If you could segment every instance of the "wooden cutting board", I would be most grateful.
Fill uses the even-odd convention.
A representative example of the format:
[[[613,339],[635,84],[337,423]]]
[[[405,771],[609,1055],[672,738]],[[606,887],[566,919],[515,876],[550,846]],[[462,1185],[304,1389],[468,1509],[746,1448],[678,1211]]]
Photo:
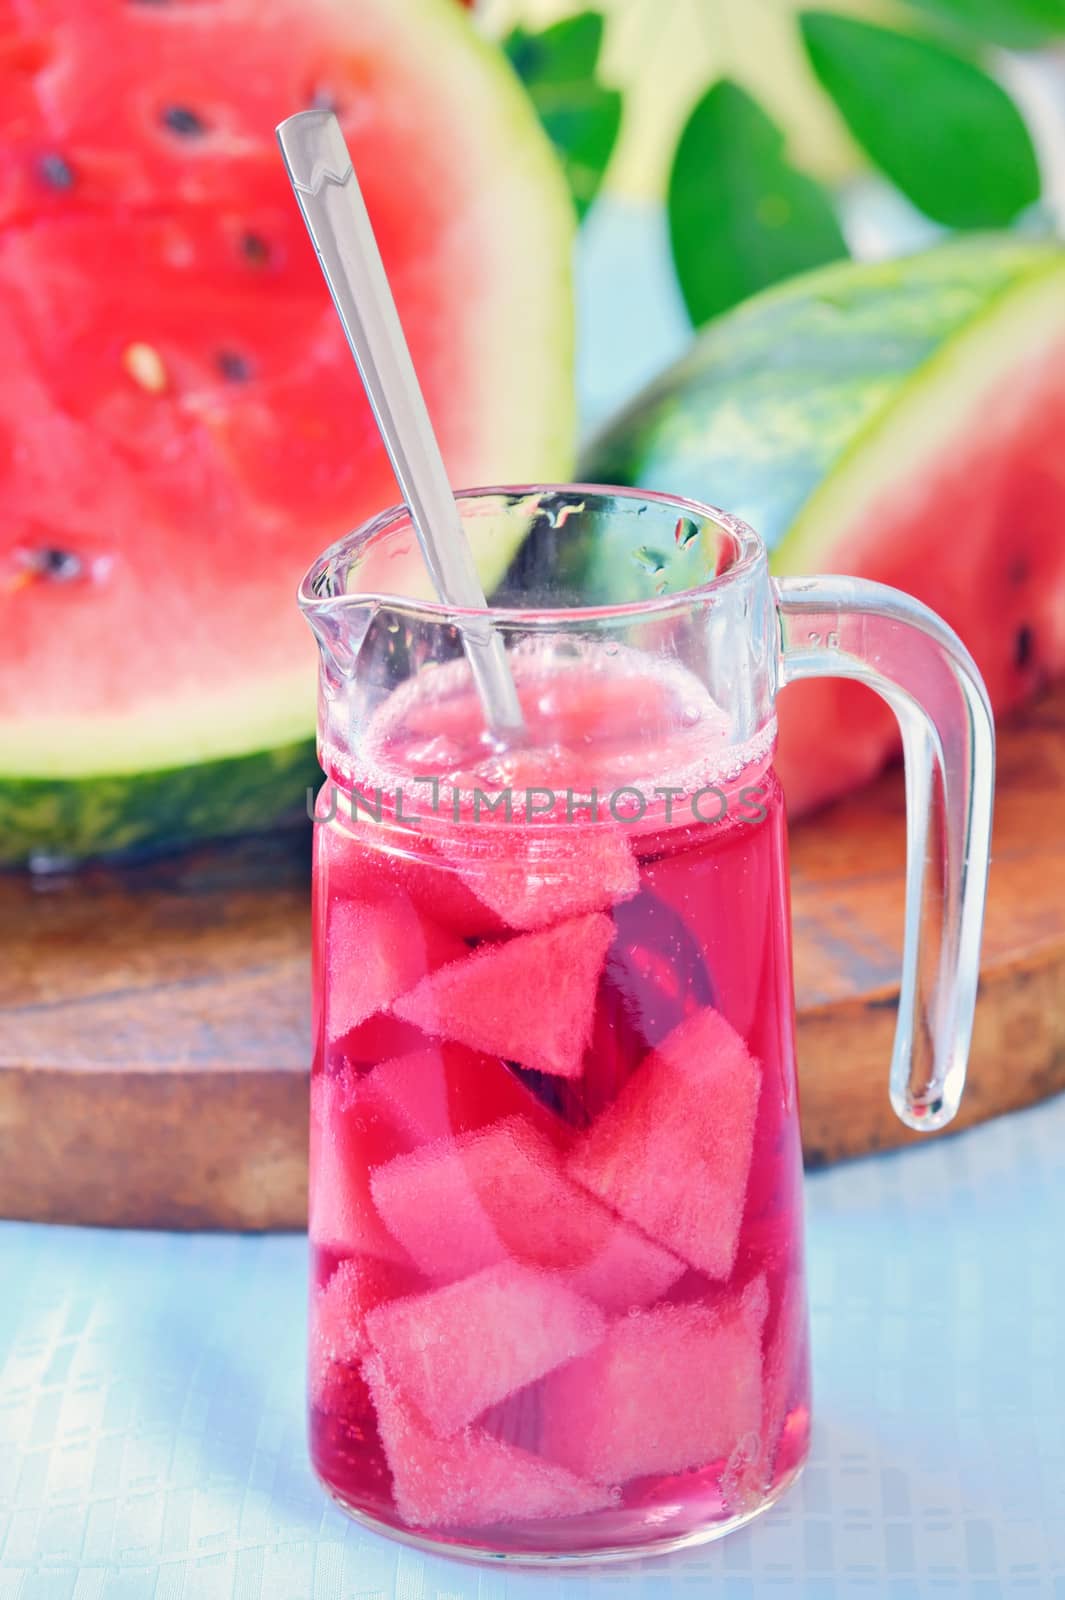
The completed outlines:
[[[302,834],[216,846],[131,867],[36,879],[0,873],[0,1215],[41,1220],[171,1227],[282,1228],[303,1225],[307,1133],[309,840]],[[913,1140],[889,1111],[887,1083],[901,941],[904,816],[901,774],[893,771],[870,789],[792,830],[793,895],[804,1143],[812,1166]],[[960,1127],[1065,1089],[1065,684],[1001,730],[994,859],[972,1066]]]

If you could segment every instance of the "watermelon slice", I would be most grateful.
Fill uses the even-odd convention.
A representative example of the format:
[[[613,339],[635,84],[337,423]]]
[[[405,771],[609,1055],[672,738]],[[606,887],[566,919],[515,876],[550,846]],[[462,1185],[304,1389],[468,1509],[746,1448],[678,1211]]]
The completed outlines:
[[[495,830],[485,827],[440,843],[440,850],[455,866],[475,895],[509,927],[527,932],[581,913],[604,910],[635,895],[639,884],[637,866],[627,839],[622,832],[606,826],[596,829],[553,828],[547,833],[536,833],[535,828]]]
[[[592,913],[563,922],[545,931],[516,936],[505,943],[485,945],[461,961],[452,962],[422,980],[411,992],[393,1003],[396,1015],[430,1033],[459,1041],[477,1050],[499,1054],[533,1070],[572,1079],[580,1074],[584,1051],[590,1039],[596,990],[614,927],[608,915]]]
[[[432,1042],[418,1029],[386,1013],[377,1013],[344,1036],[342,1058],[346,1064],[371,1067],[378,1063],[427,1048]]]
[[[395,1261],[405,1260],[403,1251],[381,1222],[370,1195],[370,1168],[385,1163],[408,1147],[403,1130],[382,1115],[380,1106],[363,1100],[359,1093],[360,1080],[348,1070],[332,1076],[317,1074],[311,1082],[309,1229],[311,1242],[338,1255],[378,1257]]]
[[[651,1047],[661,1042],[684,1017],[714,1002],[714,991],[709,976],[706,952],[697,936],[676,909],[653,892],[659,862],[643,865],[640,895],[612,911],[617,935],[609,950],[597,998],[592,1040],[586,1057],[584,1074],[572,1098],[572,1117],[585,1127],[614,1099],[634,1067]],[[683,854],[678,859],[686,862],[690,882],[692,874],[691,856]]]
[[[973,652],[998,712],[1065,670],[1065,477],[1059,468],[1065,423],[1065,250],[1010,235],[952,243],[907,260],[830,266],[761,295],[712,322],[691,352],[638,399],[591,447],[581,470],[586,481],[628,483],[711,501],[745,517],[767,540],[778,573],[856,573],[908,590],[945,616]],[[873,776],[897,745],[894,717],[870,692],[851,682],[797,684],[781,697],[779,767],[792,815]],[[589,555],[583,582],[613,594],[631,553],[604,539]]]
[[[452,0],[225,0],[209,5],[113,5],[110,0],[9,0],[0,41],[0,311],[0,487],[5,509],[0,564],[0,853],[14,860],[45,850],[73,855],[264,825],[301,804],[313,772],[314,670],[312,642],[292,600],[299,577],[321,548],[399,496],[275,148],[273,124],[311,102],[338,107],[453,480],[470,483],[565,476],[572,434],[570,256],[573,208],[542,131],[510,68]],[[425,568],[412,544],[411,560],[389,572],[393,591],[425,590]],[[489,586],[509,555],[490,533],[478,551]]]
[[[560,1365],[589,1350],[602,1339],[606,1323],[600,1310],[550,1276],[513,1263],[506,1263],[429,1293],[379,1306],[365,1319],[370,1339],[393,1380],[438,1436],[448,1437],[469,1424],[485,1410]]]
[[[761,1074],[740,1036],[716,1010],[708,1007],[678,1025],[628,1079],[617,1098],[575,1145],[566,1163],[569,1175],[693,1266],[714,1278],[727,1278],[735,1260],[750,1165]]]
[[[376,1408],[379,1429],[393,1480],[393,1494],[397,1511],[408,1524],[423,1527],[457,1526],[486,1527],[498,1523],[580,1515],[616,1503],[617,1491],[583,1481],[564,1469],[473,1427],[443,1442],[435,1437],[414,1408],[403,1399],[378,1358],[370,1356],[362,1369]]]
[[[460,1045],[436,1042],[410,1053],[381,1062],[360,1084],[361,1096],[377,1105],[392,1124],[401,1129],[411,1148],[484,1127],[500,1119],[518,1117],[530,1120],[547,1138],[560,1143],[566,1132],[564,1126],[500,1059],[476,1053]]]
[[[318,870],[322,872],[327,896],[336,900],[389,898],[398,894],[408,896],[415,908],[441,926],[470,939],[504,933],[506,925],[469,889],[451,865],[438,855],[406,855],[377,848],[337,826],[318,829]],[[419,842],[427,850],[430,842],[423,837]]]
[[[428,1279],[442,1284],[510,1258],[561,1274],[569,1286],[614,1314],[658,1300],[683,1274],[685,1264],[621,1220],[566,1178],[554,1145],[529,1122],[513,1117],[479,1133],[396,1158],[373,1173],[372,1193],[381,1217]]]
[[[378,1011],[387,1009],[393,1000],[416,984],[425,974],[461,956],[467,950],[462,940],[419,916],[406,899],[397,898],[372,904],[345,902],[329,908],[326,946],[329,952],[329,973],[325,988],[328,1035],[335,1041]]]
[[[340,1261],[326,1283],[315,1291],[311,1305],[309,1352],[309,1388],[311,1403],[323,1410],[340,1409],[348,1402],[352,1384],[358,1384],[358,1365],[370,1349],[365,1327],[365,1315],[376,1306],[411,1291],[418,1285],[417,1275],[406,1265],[370,1257],[357,1257]]]
[[[653,1473],[674,1473],[725,1461],[749,1434],[757,1436],[761,1419],[761,1335],[768,1299],[764,1280],[756,1280],[739,1297],[708,1305],[667,1306],[632,1314],[616,1322],[596,1350],[553,1374],[544,1382],[542,1444],[543,1454],[580,1474],[616,1484]]]

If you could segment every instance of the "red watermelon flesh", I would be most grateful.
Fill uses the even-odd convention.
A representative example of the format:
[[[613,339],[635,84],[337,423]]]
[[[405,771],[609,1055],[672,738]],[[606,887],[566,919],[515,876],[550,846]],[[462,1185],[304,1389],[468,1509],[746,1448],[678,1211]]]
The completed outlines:
[[[9,455],[3,480],[12,555],[27,562],[41,542],[82,555],[88,569],[85,580],[48,587],[49,616],[56,626],[44,651],[40,611],[23,590],[8,605],[7,648],[0,660],[0,689],[13,696],[27,659],[39,657],[37,682],[44,705],[102,715],[166,682],[194,693],[264,670],[262,655],[251,644],[269,624],[269,658],[299,668],[313,691],[312,650],[292,595],[303,565],[333,535],[396,498],[395,484],[368,419],[346,347],[334,338],[313,255],[296,237],[255,263],[242,256],[247,238],[277,241],[291,233],[283,212],[242,209],[238,217],[183,210],[145,218],[77,217],[0,234],[0,280],[20,321],[15,360],[33,376],[9,371],[4,384],[4,420],[17,438],[22,384],[40,385],[61,418],[73,419],[80,454],[91,452],[95,474],[75,456],[73,482]],[[84,673],[85,623],[104,626],[121,605],[121,648],[94,652],[100,670]],[[219,593],[227,563],[237,564],[219,617]],[[284,611],[276,602],[280,573],[289,580]],[[64,447],[42,427],[37,438],[44,449]],[[312,515],[315,533],[293,533]],[[235,640],[247,643],[246,661],[235,654]],[[131,682],[133,659],[145,663]]]
[[[615,1323],[597,1349],[549,1376],[544,1385],[542,1447],[545,1455],[578,1473],[616,1484],[654,1473],[676,1473],[726,1460],[747,1434],[757,1434],[761,1423],[761,1333],[767,1306],[766,1282],[758,1279],[737,1296],[707,1304],[671,1305],[631,1314]]]
[[[379,1063],[360,1084],[360,1095],[371,1098],[397,1126],[403,1129],[412,1148],[478,1129],[501,1119],[519,1117],[530,1120],[545,1137],[560,1143],[566,1134],[565,1125],[497,1058],[478,1053],[456,1044],[428,1040],[424,1047]]]
[[[370,1357],[362,1368],[376,1407],[378,1426],[392,1476],[395,1505],[404,1521],[416,1527],[460,1526],[487,1527],[497,1523],[580,1515],[615,1503],[617,1492],[582,1480],[565,1469],[472,1427],[443,1442],[435,1437],[415,1408],[405,1401],[389,1378],[379,1358]]]
[[[581,913],[606,909],[635,895],[639,882],[637,868],[627,837],[621,831],[606,826],[582,831],[553,828],[545,835],[536,833],[535,828],[484,828],[470,840],[458,833],[438,846],[446,859],[452,861],[475,896],[511,928],[530,931]]]
[[[663,1245],[712,1278],[727,1278],[735,1259],[750,1167],[761,1073],[740,1036],[717,1010],[707,1007],[684,1020],[645,1059],[623,1086],[617,1098],[575,1144],[566,1164],[571,1177]],[[673,1175],[680,1168],[686,1176],[680,1196]]]
[[[299,577],[322,547],[398,498],[394,481],[277,153],[274,123],[310,103],[337,105],[453,480],[469,482],[565,475],[572,418],[568,268],[573,210],[537,119],[504,60],[478,38],[454,0],[225,0],[209,4],[114,4],[109,0],[13,0],[0,17],[0,487],[6,513],[0,545],[0,806],[5,857],[51,846],[74,853],[267,821],[298,804],[314,716],[313,646],[293,600]],[[428,581],[415,551],[394,584],[410,593]],[[181,780],[213,760],[245,764],[196,783]],[[166,819],[144,780],[166,772]],[[483,552],[489,585],[511,552]]]
[[[429,1047],[432,1042],[422,1031],[386,1013],[378,1013],[361,1023],[344,1037],[341,1055],[345,1065],[352,1066],[374,1067],[378,1063]]]
[[[592,1349],[604,1335],[605,1323],[601,1310],[550,1276],[509,1261],[432,1292],[378,1306],[367,1317],[367,1331],[390,1376],[418,1409],[438,1437],[448,1437],[468,1425],[484,1411],[555,1368]]]
[[[370,1257],[356,1257],[340,1261],[326,1284],[314,1291],[310,1316],[309,1365],[309,1387],[311,1403],[324,1410],[342,1409],[359,1381],[357,1367],[370,1348],[364,1318],[376,1306],[417,1288],[417,1275],[405,1265]]]
[[[550,1139],[523,1118],[511,1117],[475,1134],[400,1156],[372,1174],[371,1190],[380,1215],[428,1279],[441,1284],[510,1258],[558,1274],[568,1285],[614,1315],[655,1301],[684,1275],[684,1263],[625,1222],[566,1177]]]
[[[377,1213],[370,1192],[370,1168],[387,1162],[408,1147],[404,1132],[382,1114],[380,1107],[361,1102],[359,1092],[360,1078],[348,1071],[333,1076],[315,1075],[311,1085],[309,1231],[313,1244],[341,1256],[368,1256],[396,1261],[406,1261],[405,1253],[385,1227]]]
[[[439,854],[407,855],[381,848],[359,836],[357,825],[351,833],[341,826],[319,826],[317,842],[318,855],[317,868],[329,900],[376,899],[386,894],[405,894],[419,911],[466,938],[481,937],[503,932],[505,926],[501,919],[477,898],[455,870],[448,870]],[[423,838],[417,844],[428,853],[432,848],[431,841]]]
[[[331,906],[328,915],[329,972],[326,987],[327,1031],[335,1041],[379,1011],[387,1010],[394,1000],[442,964],[461,958],[467,949],[462,940],[418,916],[407,900],[396,897],[368,904],[352,901]]]
[[[394,1003],[394,1013],[424,1030],[515,1061],[535,1071],[568,1078],[580,1076],[583,1055],[590,1038],[597,985],[614,931],[610,918],[602,913],[592,913],[562,922],[546,930],[516,936],[503,943],[483,945],[472,954],[443,966]]]

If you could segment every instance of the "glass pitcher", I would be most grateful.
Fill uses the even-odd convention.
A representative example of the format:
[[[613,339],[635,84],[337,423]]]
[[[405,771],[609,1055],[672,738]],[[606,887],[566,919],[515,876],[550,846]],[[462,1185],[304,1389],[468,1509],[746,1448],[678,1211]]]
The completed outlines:
[[[659,494],[576,486],[472,491],[458,500],[492,610],[456,613],[435,603],[406,511],[391,511],[332,548],[311,567],[299,598],[320,645],[319,749],[327,780],[318,798],[314,871],[315,1062],[312,1075],[310,1433],[314,1467],[330,1494],[361,1521],[413,1543],[469,1556],[544,1561],[634,1556],[712,1539],[748,1521],[789,1487],[808,1453],[810,1404],[785,818],[773,765],[776,691],[802,676],[849,675],[877,689],[898,715],[905,755],[909,835],[905,945],[890,1097],[907,1126],[931,1131],[951,1120],[962,1092],[976,992],[992,806],[993,728],[984,688],[969,654],[946,625],[911,597],[871,583],[841,577],[772,581],[758,536],[727,513]],[[525,726],[504,742],[489,734],[471,663],[490,623],[503,647]]]

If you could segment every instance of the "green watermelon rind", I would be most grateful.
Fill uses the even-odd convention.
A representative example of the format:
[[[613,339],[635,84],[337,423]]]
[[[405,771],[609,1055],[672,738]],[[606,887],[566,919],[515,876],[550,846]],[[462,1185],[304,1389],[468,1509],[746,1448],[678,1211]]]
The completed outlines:
[[[1025,263],[1011,280],[988,294],[982,309],[961,325],[897,391],[876,417],[857,430],[821,485],[809,497],[777,551],[772,567],[779,574],[815,571],[824,549],[839,548],[839,539],[855,509],[863,501],[871,505],[897,481],[900,462],[905,462],[904,475],[913,476],[959,433],[951,399],[983,393],[999,378],[1006,384],[1021,355],[1040,352],[1065,333],[1065,249],[1035,245],[1026,254]]]
[[[1037,339],[1049,313],[1064,306],[1065,253],[1060,246],[1008,236],[976,236],[914,256],[873,265],[840,263],[803,275],[712,321],[688,352],[611,421],[587,447],[580,471],[585,480],[660,488],[701,501],[711,499],[752,524],[767,543],[776,572],[815,571],[848,516],[881,489],[881,455],[897,473],[932,443],[928,428],[951,423],[952,410],[938,399],[966,394],[970,376],[997,363],[1008,369],[1017,330]]]
[[[308,790],[316,790],[323,780],[312,740],[242,756],[130,775],[116,774],[66,780],[11,778],[0,783],[0,865],[57,865],[100,855],[133,855],[176,847],[196,840],[266,831],[278,825],[306,821]]]
[[[0,864],[79,859],[149,850],[266,829],[302,812],[306,788],[322,782],[313,739],[315,697],[313,652],[308,650],[306,689],[289,668],[278,681],[263,678],[264,715],[249,717],[238,699],[227,721],[221,685],[203,696],[203,718],[198,721],[186,697],[173,721],[158,707],[133,714],[126,729],[100,729],[89,720],[41,732],[28,706],[0,729]],[[486,398],[497,385],[490,432],[505,456],[487,477],[502,481],[515,475],[505,453],[516,451],[528,479],[531,458],[541,481],[565,481],[572,468],[577,415],[573,368],[575,329],[571,257],[576,222],[563,175],[527,96],[501,52],[473,29],[454,0],[408,0],[411,28],[427,39],[434,72],[446,55],[455,67],[453,92],[460,99],[465,75],[491,107],[493,136],[512,128],[505,141],[507,181],[515,198],[523,183],[537,198],[535,207],[523,206],[523,217],[536,220],[537,250],[517,250],[537,284],[534,333],[528,336],[520,386],[500,363],[488,361],[484,381]],[[483,552],[489,585],[505,568],[509,551]],[[511,276],[504,299],[513,302],[515,280]]]

